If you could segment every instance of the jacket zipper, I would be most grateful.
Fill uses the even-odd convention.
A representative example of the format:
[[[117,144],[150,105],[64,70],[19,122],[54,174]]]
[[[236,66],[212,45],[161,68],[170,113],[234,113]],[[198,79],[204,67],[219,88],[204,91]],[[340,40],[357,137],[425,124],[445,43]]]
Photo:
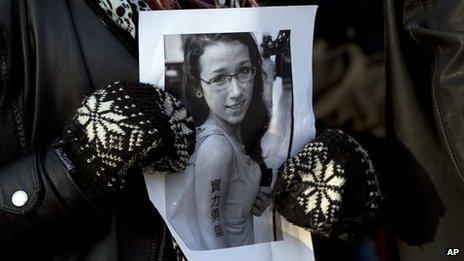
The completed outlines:
[[[163,261],[164,259],[165,246],[166,236],[166,225],[163,225],[162,237],[161,240],[159,250],[158,259],[156,260],[160,261]]]

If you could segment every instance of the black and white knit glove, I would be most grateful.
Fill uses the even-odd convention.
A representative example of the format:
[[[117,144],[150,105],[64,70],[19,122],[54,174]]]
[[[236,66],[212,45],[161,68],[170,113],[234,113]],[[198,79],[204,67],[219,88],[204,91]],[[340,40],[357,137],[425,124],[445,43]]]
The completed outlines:
[[[280,169],[274,191],[274,203],[276,208],[287,220],[312,232],[326,237],[333,236],[349,231],[359,225],[365,225],[374,215],[378,209],[382,197],[373,165],[367,153],[360,144],[351,137],[339,130],[333,129],[325,129],[313,141],[308,144],[295,156],[284,163]]]
[[[151,85],[134,82],[115,82],[115,83],[97,91],[84,99],[81,105],[77,110],[72,122],[65,130],[63,136],[63,149],[75,169],[73,177],[76,182],[87,195],[92,198],[101,198],[124,187],[126,171],[136,163],[140,163],[146,169],[163,173],[169,173],[181,171],[185,167],[190,155],[194,149],[195,136],[193,121],[181,103],[164,91]]]

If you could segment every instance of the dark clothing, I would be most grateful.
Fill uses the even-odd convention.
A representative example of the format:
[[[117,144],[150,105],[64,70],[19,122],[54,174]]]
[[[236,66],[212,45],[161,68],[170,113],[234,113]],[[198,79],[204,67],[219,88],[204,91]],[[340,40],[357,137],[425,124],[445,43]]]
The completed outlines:
[[[118,196],[115,208],[111,210],[97,209],[82,193],[53,151],[46,148],[58,137],[85,95],[118,79],[134,80],[138,78],[138,59],[105,25],[85,2],[80,0],[0,0],[0,23],[3,27],[0,43],[3,55],[0,91],[0,257],[30,257],[36,260],[49,259],[136,260],[145,259],[168,260],[171,253],[169,233],[163,221],[149,200],[141,172],[134,169],[129,178],[127,191]],[[10,199],[16,190],[24,190],[28,195],[28,200],[24,206],[16,207]]]
[[[387,0],[385,6],[387,22],[387,137],[389,154],[388,175],[390,215],[397,238],[399,255],[402,260],[443,260],[449,247],[464,249],[464,186],[463,172],[464,166],[464,123],[463,119],[464,97],[464,65],[463,61],[464,23],[464,1],[433,1]]]
[[[323,121],[328,126],[334,126],[352,134],[361,134],[368,135],[372,137],[385,138],[385,121],[384,116],[385,84],[384,61],[382,53],[367,55],[354,43],[349,43],[330,49],[327,42],[320,40],[314,43],[314,102],[313,106],[316,118]]]

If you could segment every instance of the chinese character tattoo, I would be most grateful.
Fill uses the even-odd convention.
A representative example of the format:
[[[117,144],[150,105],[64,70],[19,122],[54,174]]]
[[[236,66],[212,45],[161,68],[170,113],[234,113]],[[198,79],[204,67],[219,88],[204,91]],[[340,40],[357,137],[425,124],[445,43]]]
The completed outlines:
[[[217,191],[218,192],[220,191],[220,187],[221,181],[220,179],[215,179],[211,181],[211,193],[213,193]]]
[[[222,236],[224,234],[223,231],[222,226],[220,223],[219,225],[215,225],[214,228],[215,236],[218,237]]]
[[[219,205],[220,207],[220,201],[221,179],[215,179],[211,181],[211,206],[210,204],[211,210],[211,221],[214,229],[214,233],[216,237],[220,237],[224,235],[224,234],[220,218],[221,218]]]
[[[220,217],[220,215],[219,208],[213,208],[211,212],[211,218],[213,223],[217,221],[219,221]]]

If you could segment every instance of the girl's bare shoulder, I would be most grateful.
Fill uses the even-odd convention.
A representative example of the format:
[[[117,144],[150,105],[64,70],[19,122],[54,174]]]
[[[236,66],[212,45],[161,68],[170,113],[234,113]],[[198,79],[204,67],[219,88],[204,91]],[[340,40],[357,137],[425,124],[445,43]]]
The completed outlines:
[[[207,165],[219,165],[222,167],[226,167],[232,162],[234,153],[233,148],[227,138],[221,135],[211,135],[204,140],[198,148],[196,160],[197,160],[197,164],[203,164],[207,163]]]

